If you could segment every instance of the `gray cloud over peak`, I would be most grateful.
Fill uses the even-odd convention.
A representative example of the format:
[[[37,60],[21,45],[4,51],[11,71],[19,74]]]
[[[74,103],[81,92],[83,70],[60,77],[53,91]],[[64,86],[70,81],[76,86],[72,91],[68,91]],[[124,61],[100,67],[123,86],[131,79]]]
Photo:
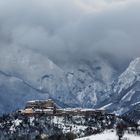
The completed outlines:
[[[12,46],[21,47],[25,50],[27,48],[47,56],[57,63],[63,63],[66,61],[74,61],[82,59],[87,59],[92,60],[96,54],[111,54],[117,58],[126,59],[135,57],[140,56],[140,27],[139,29],[140,21],[140,4],[139,0],[86,0],[88,1],[80,0],[27,0],[0,0],[0,48],[8,48],[4,46],[10,46],[12,49]]]

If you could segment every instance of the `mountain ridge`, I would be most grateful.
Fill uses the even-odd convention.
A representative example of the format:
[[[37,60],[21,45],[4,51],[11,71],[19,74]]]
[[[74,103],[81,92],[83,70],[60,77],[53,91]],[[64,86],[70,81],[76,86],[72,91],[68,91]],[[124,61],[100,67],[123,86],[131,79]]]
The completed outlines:
[[[38,69],[34,69],[32,75],[25,80],[24,74],[25,75],[29,69],[24,67],[25,73],[22,69],[23,77],[7,72],[8,70],[5,63],[4,69],[1,70],[2,64],[0,70],[0,86],[1,100],[2,100],[4,96],[4,101],[1,101],[1,111],[2,113],[6,109],[5,105],[2,105],[3,102],[7,102],[9,104],[9,97],[12,92],[15,91],[14,97],[19,96],[17,100],[21,100],[21,104],[19,103],[21,108],[23,101],[22,96],[26,96],[26,94],[29,96],[24,102],[31,99],[51,98],[58,102],[64,106],[76,107],[97,108],[104,108],[110,111],[110,112],[114,112],[118,114],[123,114],[129,111],[130,105],[134,104],[140,100],[140,95],[139,97],[140,89],[140,67],[139,69],[140,61],[140,57],[133,60],[125,71],[118,76],[114,73],[117,73],[113,67],[106,61],[99,57],[95,59],[96,60],[91,62],[87,61],[82,62],[75,66],[66,65],[65,68],[61,68],[52,62],[46,57],[43,57],[39,55],[32,54],[33,58],[24,56],[28,60],[25,65],[30,64],[30,67],[32,67],[32,62],[34,68],[38,68]],[[41,65],[37,64],[42,62],[36,61],[41,57],[41,59],[47,59],[47,63],[43,60]],[[40,78],[40,81],[33,81],[36,79]],[[13,110],[12,106],[11,109],[9,107],[8,111]],[[30,51],[24,51],[29,54],[30,56]],[[19,95],[15,95],[19,93],[18,92],[23,94]],[[51,62],[51,65],[48,65],[48,62]],[[53,66],[53,71],[50,70]],[[43,69],[44,70],[39,71],[39,69]],[[9,60],[5,60],[9,63]],[[7,71],[3,71],[5,68]],[[46,72],[45,69],[49,69]],[[32,78],[35,74],[35,78]]]

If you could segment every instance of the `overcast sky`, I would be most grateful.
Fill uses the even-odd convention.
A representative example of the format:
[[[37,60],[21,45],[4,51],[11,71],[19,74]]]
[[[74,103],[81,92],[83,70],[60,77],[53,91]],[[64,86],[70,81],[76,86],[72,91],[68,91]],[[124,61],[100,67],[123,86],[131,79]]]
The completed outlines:
[[[30,49],[36,52],[47,56],[55,62],[63,63],[64,61],[73,60],[87,59],[92,60],[96,54],[110,54],[118,58],[125,59],[130,58],[134,58],[140,56],[140,0],[0,0],[0,49],[10,50],[13,48],[21,49],[21,51],[25,49]]]

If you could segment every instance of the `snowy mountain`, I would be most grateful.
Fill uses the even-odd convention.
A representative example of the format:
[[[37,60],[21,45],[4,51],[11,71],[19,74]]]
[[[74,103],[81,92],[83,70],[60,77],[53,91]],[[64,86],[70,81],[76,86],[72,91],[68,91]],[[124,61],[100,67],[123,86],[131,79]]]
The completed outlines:
[[[71,104],[76,103],[75,98],[72,97],[67,87],[67,85],[65,81],[65,75],[63,71],[56,65],[50,60],[46,57],[32,51],[26,49],[24,50],[16,50],[18,49],[12,50],[7,50],[5,53],[5,49],[0,51],[0,56],[0,110],[1,112],[8,111],[8,112],[13,110],[22,106],[24,106],[25,102],[32,99],[41,99],[54,98],[52,99],[57,100],[61,103],[66,104]],[[7,51],[13,52],[8,54],[10,55],[6,55]],[[19,55],[14,55],[14,54],[18,54]]]
[[[94,107],[96,106],[108,98],[108,95],[104,93],[108,92],[110,83],[114,77],[115,71],[107,62],[102,59],[96,58],[93,62],[87,61],[83,61],[78,64],[74,67],[67,66],[66,75],[67,80],[68,84],[68,87],[71,92],[76,98],[80,106],[85,107]]]
[[[121,114],[125,113],[131,109],[138,104],[139,104],[140,100],[140,58],[136,58],[136,59],[132,61],[128,67],[117,79],[113,84],[112,93],[110,101],[111,104],[107,108],[113,111],[114,109],[116,113]]]
[[[86,107],[93,107],[101,103],[101,101],[106,99],[108,97],[104,94],[108,89],[108,85],[112,79],[113,75],[115,71],[107,62],[101,59],[97,59],[92,62],[86,61],[82,61],[76,65],[68,65],[61,68],[55,64],[49,59],[45,56],[43,56],[38,53],[31,51],[27,49],[22,49],[7,50],[5,53],[5,49],[1,50],[0,61],[0,72],[1,80],[0,84],[1,106],[1,111],[8,111],[12,110],[16,108],[16,102],[17,96],[19,101],[17,108],[22,106],[27,101],[31,99],[50,98],[56,101],[62,106],[68,106],[75,107],[79,106]],[[11,51],[10,55],[4,55],[7,51]],[[24,99],[26,96],[30,96],[28,98]],[[10,106],[8,110],[6,106]],[[17,53],[19,55],[13,55]],[[103,74],[106,73],[106,75]]]
[[[25,102],[32,99],[44,99],[51,98],[57,102],[60,106],[67,107],[78,107],[95,108],[99,108],[99,107],[108,109],[110,112],[114,112],[119,114],[123,114],[133,108],[133,105],[137,106],[136,105],[140,100],[140,58],[137,58],[131,62],[127,69],[123,73],[119,73],[118,71],[108,60],[101,57],[95,57],[94,61],[81,60],[73,64],[72,63],[68,63],[61,65],[56,64],[47,57],[35,51],[31,51],[30,49],[16,48],[12,50],[9,48],[6,49],[1,49],[0,56],[0,112],[11,111],[17,108],[24,106]]]

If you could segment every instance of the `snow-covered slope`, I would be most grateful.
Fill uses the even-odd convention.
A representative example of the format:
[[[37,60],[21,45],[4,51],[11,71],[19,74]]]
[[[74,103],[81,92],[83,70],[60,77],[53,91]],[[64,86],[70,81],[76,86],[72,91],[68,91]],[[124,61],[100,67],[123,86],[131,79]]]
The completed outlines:
[[[89,61],[84,61],[80,62],[72,67],[68,65],[66,67],[66,75],[68,86],[69,89],[74,96],[76,96],[77,101],[78,101],[80,106],[85,107],[94,107],[98,105],[102,102],[106,100],[108,97],[108,92],[110,88],[110,84],[113,79],[115,74],[115,70],[111,67],[109,63],[104,60],[100,58],[96,58],[95,60],[91,62]]]
[[[35,88],[30,86],[26,83],[20,79],[18,78],[9,76],[1,72],[0,73],[0,114],[7,112],[13,111],[17,109],[17,108],[21,108],[25,105],[26,101],[38,98],[39,99],[49,98],[48,97],[48,93],[43,94],[38,90]]]
[[[121,74],[118,79],[118,81],[115,87],[114,88],[114,92],[118,92],[118,94],[122,94],[123,91],[128,89],[129,87],[133,86],[136,82],[140,81],[140,58],[137,58],[131,62],[129,66],[126,70],[126,71]]]
[[[140,102],[140,97],[140,58],[136,58],[136,59],[132,61],[126,70],[118,77],[117,81],[115,81],[113,86],[112,95],[110,102],[112,102],[112,104],[107,108],[113,111],[114,109],[118,114],[122,114],[128,111],[133,108],[133,106]]]
[[[75,140],[118,140],[118,138],[115,132],[107,132],[109,131],[105,132],[104,133],[91,136],[78,139]],[[125,134],[123,140],[127,139],[130,140],[139,140],[140,138],[139,136],[132,135],[128,134]]]
[[[30,51],[32,50],[26,49],[17,48],[10,50],[12,49],[8,48],[6,49],[1,49],[0,54],[0,70],[12,76],[22,79],[31,85],[39,89],[42,88],[43,88],[41,84],[45,78],[51,77],[51,75],[55,75],[56,80],[57,80],[62,77],[63,77],[63,71],[56,65],[50,60],[47,57],[40,54],[36,52]]]

